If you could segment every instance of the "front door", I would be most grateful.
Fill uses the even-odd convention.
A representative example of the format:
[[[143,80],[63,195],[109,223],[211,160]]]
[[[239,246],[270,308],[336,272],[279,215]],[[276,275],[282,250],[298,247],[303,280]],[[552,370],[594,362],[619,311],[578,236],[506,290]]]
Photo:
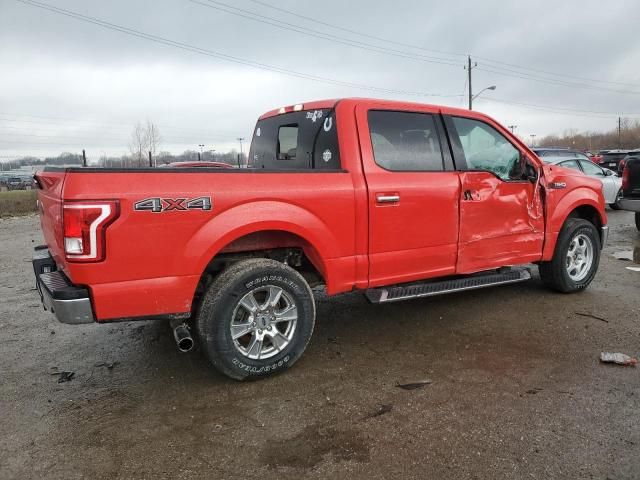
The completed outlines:
[[[458,214],[460,190],[458,173],[454,170],[438,108],[427,106],[403,110],[395,106],[390,111],[382,101],[378,110],[375,106],[359,106],[356,110],[363,164],[368,191],[369,231],[369,285],[373,287],[455,273],[458,231]]]
[[[508,140],[507,135],[500,132],[497,126],[478,119],[452,116],[446,118],[448,132],[454,148],[456,165],[460,175],[461,186],[460,209],[460,231],[456,273],[471,273],[500,267],[537,261],[541,258],[544,236],[544,213],[540,195],[540,188],[535,178],[528,179],[526,164],[535,166],[534,162],[527,159],[526,154]]]

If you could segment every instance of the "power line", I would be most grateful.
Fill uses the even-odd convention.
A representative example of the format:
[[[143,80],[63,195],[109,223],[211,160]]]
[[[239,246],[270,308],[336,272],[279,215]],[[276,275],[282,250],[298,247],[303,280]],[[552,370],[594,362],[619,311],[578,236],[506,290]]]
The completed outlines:
[[[334,35],[329,34],[308,28],[301,28],[300,26],[259,14],[214,0],[205,0],[208,4],[198,0],[187,0],[192,3],[227,13],[289,31],[293,31],[300,34],[329,41],[370,51],[415,60],[458,67],[462,65],[459,61],[455,63],[450,59],[426,56],[387,48]]]
[[[327,22],[322,21],[279,7],[270,4],[259,0],[248,0],[254,3],[286,14],[338,30],[387,43],[451,56],[467,56],[468,54],[427,49],[422,46],[400,42],[389,39],[346,28]],[[626,86],[637,87],[640,85],[636,84],[604,80],[565,74],[514,64],[476,55],[472,55],[476,58],[495,64],[493,68],[506,70],[503,66],[559,77],[596,83]],[[519,72],[525,75],[531,75],[524,72]]]
[[[369,34],[346,28],[322,21],[306,16],[257,0],[248,0],[259,5],[299,18],[321,25],[329,27],[338,30],[387,43],[396,45],[444,55],[465,57],[468,54],[464,53],[449,52],[438,50],[430,49],[420,46],[401,42]]]
[[[479,97],[480,100],[506,104],[541,110],[549,111],[562,114],[582,116],[598,118],[608,118],[620,116],[620,113],[575,109],[575,108],[559,106],[536,104],[526,103],[494,98],[496,97]],[[629,117],[636,116],[640,116],[640,113],[625,113],[624,115]]]
[[[176,41],[143,32],[75,12],[32,0],[15,0],[21,3],[42,9],[88,23],[160,44],[239,64],[257,69],[264,70],[313,81],[345,87],[371,91],[421,97],[444,97],[449,95],[434,94],[412,91],[391,89],[363,84],[348,82],[300,72],[254,61],[248,60]]]

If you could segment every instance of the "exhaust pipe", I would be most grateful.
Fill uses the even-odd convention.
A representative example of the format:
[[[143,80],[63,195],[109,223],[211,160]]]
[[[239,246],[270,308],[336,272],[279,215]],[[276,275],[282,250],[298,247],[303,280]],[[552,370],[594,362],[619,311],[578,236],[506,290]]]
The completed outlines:
[[[178,348],[181,353],[186,353],[192,350],[194,346],[194,340],[191,335],[189,327],[186,322],[175,324],[172,321],[171,326],[173,329],[174,338],[176,342]]]

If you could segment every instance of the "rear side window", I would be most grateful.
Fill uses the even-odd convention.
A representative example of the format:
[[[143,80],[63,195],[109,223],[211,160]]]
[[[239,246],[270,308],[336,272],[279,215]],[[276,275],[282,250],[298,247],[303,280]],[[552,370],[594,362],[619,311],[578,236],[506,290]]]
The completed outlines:
[[[298,142],[298,125],[287,125],[285,126],[281,126],[278,131],[277,158],[279,160],[291,160],[296,158]]]
[[[255,128],[249,154],[249,166],[253,168],[261,168],[273,170],[284,169],[310,169],[319,170],[323,169],[334,170],[341,168],[335,113],[333,109],[323,109],[319,110],[291,112],[274,116],[258,121]]]
[[[369,130],[376,164],[385,169],[393,171],[444,171],[443,157],[437,128],[433,115],[420,113],[389,111],[369,111],[368,116]]]

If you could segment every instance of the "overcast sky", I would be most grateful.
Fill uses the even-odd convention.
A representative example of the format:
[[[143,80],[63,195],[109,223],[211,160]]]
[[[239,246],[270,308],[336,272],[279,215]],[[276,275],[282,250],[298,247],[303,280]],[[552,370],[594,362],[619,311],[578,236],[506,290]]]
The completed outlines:
[[[177,153],[206,144],[205,149],[227,150],[238,146],[237,137],[250,137],[256,118],[266,110],[309,100],[350,96],[369,96],[466,107],[466,54],[471,54],[479,66],[473,70],[473,93],[493,84],[498,89],[481,94],[473,106],[507,125],[516,125],[518,135],[561,133],[567,129],[608,130],[616,126],[617,114],[640,119],[640,43],[637,38],[640,1],[457,1],[285,0],[110,0],[37,0],[62,9],[181,44],[183,49],[165,45],[12,0],[0,0],[0,160],[25,155],[51,155],[85,148],[91,160],[103,154],[125,154],[134,123],[149,119],[158,124],[163,140],[161,149]],[[188,50],[194,47],[207,55]]]

